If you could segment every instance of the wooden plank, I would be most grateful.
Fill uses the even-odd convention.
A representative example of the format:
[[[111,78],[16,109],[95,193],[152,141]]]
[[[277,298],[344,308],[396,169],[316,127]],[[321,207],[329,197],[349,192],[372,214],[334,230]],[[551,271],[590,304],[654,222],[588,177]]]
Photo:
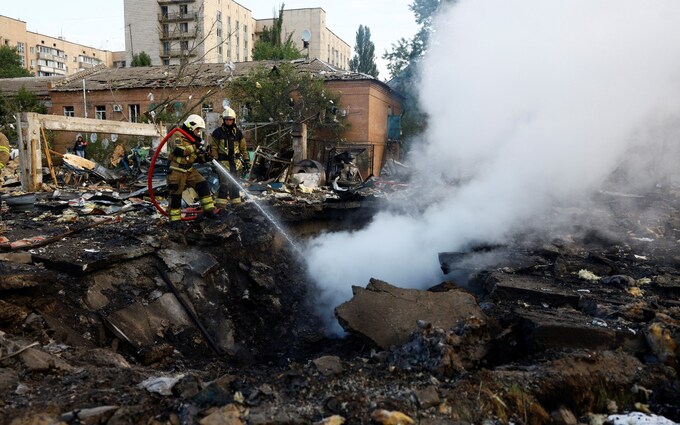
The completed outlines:
[[[43,144],[44,154],[46,158],[51,176],[54,182],[56,188],[59,188],[59,186],[54,169],[52,164],[50,152],[46,135],[43,128],[41,128],[41,132],[43,137]]]
[[[151,124],[134,123],[95,119],[52,115],[42,115],[36,114],[38,120],[43,128],[52,130],[69,131],[82,131],[104,133],[108,133],[143,136],[157,137],[161,137],[161,133],[155,125]]]

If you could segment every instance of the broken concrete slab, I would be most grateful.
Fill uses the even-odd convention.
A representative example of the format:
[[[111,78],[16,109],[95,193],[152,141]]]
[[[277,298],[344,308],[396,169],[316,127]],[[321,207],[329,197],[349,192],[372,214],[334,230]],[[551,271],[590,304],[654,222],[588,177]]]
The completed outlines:
[[[189,247],[183,246],[179,249],[163,249],[158,251],[158,255],[170,270],[175,270],[187,268],[202,278],[219,268],[219,264],[213,256],[201,250]]]
[[[158,335],[163,333],[165,329],[169,327],[185,328],[191,325],[189,318],[173,294],[167,293],[147,306],[137,302],[123,309],[118,310],[106,317],[106,321],[116,329],[115,333],[121,333],[123,339],[139,349],[153,344]]]
[[[599,350],[620,348],[629,353],[641,353],[646,349],[646,344],[642,333],[629,328],[618,326],[615,321],[608,322],[602,319],[587,316],[576,310],[570,308],[550,309],[541,310],[537,309],[517,308],[516,313],[520,319],[519,332],[527,349],[540,350],[550,348],[581,348]]]
[[[418,321],[428,322],[437,327],[446,329],[471,316],[484,317],[473,295],[461,289],[437,293],[413,289],[403,289],[372,278],[366,288],[353,286],[353,298],[336,308],[335,312],[339,322],[346,331],[363,336],[379,347],[385,349],[405,343],[417,326]]]
[[[104,245],[96,251],[89,247],[84,247],[77,252],[70,251],[67,256],[56,247],[48,247],[44,253],[34,254],[33,259],[34,263],[42,263],[45,267],[71,274],[80,275],[113,266],[116,263],[144,256],[154,252],[155,248],[141,243],[135,240],[131,240],[129,244],[117,246],[112,246]]]
[[[538,276],[516,275],[497,272],[491,272],[483,281],[484,289],[489,293],[497,300],[521,300],[537,304],[546,304],[550,306],[556,306],[569,305],[577,308],[581,294],[573,291],[574,290],[562,289],[552,280]]]
[[[35,287],[50,284],[56,281],[56,276],[53,272],[47,271],[43,268],[38,266],[24,264],[0,262],[0,290],[20,289],[24,288]]]

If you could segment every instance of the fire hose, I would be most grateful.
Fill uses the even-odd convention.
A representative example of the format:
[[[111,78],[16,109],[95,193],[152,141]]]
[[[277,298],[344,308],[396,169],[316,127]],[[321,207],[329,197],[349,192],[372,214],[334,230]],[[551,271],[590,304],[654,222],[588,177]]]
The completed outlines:
[[[194,137],[190,135],[179,127],[175,127],[162,139],[153,156],[150,165],[147,178],[147,182],[150,199],[155,208],[163,215],[167,217],[168,213],[160,205],[156,200],[153,185],[153,173],[157,159],[163,147],[175,132],[179,132],[189,140],[194,141]],[[195,215],[191,216],[183,216],[181,220],[188,221],[195,219]]]

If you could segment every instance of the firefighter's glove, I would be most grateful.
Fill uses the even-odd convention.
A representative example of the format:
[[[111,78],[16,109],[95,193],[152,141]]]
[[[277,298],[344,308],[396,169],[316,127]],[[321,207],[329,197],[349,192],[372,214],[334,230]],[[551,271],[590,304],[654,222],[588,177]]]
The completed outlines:
[[[179,146],[178,146],[173,149],[173,155],[176,157],[183,157],[187,154],[185,154],[185,150],[183,147]]]

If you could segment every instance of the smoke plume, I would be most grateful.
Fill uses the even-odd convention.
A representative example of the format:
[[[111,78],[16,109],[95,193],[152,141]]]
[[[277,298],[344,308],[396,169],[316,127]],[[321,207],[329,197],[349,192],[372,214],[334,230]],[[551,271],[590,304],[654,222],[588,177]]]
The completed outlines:
[[[680,3],[676,0],[460,0],[437,17],[428,52],[420,65],[420,103],[429,116],[428,129],[409,156],[421,179],[415,196],[401,201],[400,209],[381,212],[364,230],[321,235],[310,242],[307,256],[309,273],[321,289],[329,318],[334,307],[351,297],[351,285],[365,286],[372,276],[403,287],[426,287],[445,280],[439,266],[437,252],[461,250],[473,242],[502,243],[508,236],[530,229],[537,219],[556,207],[578,203],[610,181],[614,169],[627,175],[623,180],[640,188],[670,176],[680,141],[680,28]]]

